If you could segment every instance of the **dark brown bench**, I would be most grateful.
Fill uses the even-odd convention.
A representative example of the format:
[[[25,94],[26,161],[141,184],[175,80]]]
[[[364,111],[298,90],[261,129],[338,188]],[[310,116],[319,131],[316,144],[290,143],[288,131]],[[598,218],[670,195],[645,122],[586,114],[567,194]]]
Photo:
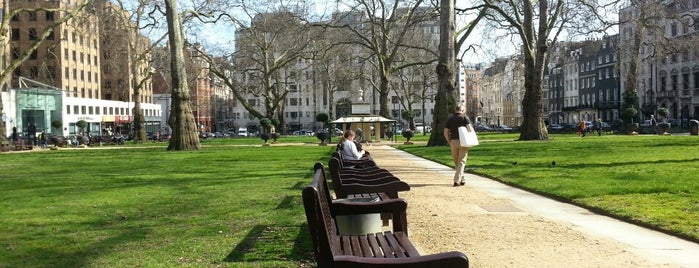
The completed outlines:
[[[410,190],[410,186],[396,177],[386,170],[375,170],[360,172],[349,172],[341,168],[341,162],[338,158],[332,157],[329,161],[329,169],[333,187],[338,198],[344,198],[356,194],[373,193],[380,192],[385,193],[391,198],[398,198],[398,192]]]
[[[339,151],[337,151],[332,153],[332,157],[340,159],[342,161],[344,166],[350,166],[358,168],[376,167],[377,165],[371,157],[364,157],[357,160],[349,159],[345,159]]]
[[[463,253],[455,251],[421,256],[408,237],[405,213],[408,204],[402,199],[381,200],[377,202],[347,202],[343,200],[331,200],[327,183],[322,168],[316,168],[311,185],[304,188],[302,192],[305,212],[312,240],[314,252],[318,267],[447,267],[469,267],[468,258]],[[356,215],[370,213],[389,213],[393,214],[392,230],[377,233],[354,235],[343,235],[338,233],[334,217],[340,215]]]

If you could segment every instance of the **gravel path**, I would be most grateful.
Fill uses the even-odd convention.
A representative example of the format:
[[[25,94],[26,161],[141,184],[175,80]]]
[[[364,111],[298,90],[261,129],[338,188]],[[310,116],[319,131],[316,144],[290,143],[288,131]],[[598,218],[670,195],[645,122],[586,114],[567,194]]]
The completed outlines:
[[[624,244],[608,238],[595,236],[580,231],[570,223],[552,221],[518,208],[508,199],[496,198],[468,185],[469,173],[466,186],[458,187],[451,186],[453,168],[446,172],[425,167],[422,163],[401,157],[394,149],[387,146],[372,146],[366,148],[372,155],[379,166],[388,169],[395,175],[411,185],[411,191],[399,193],[408,203],[408,218],[410,237],[422,254],[428,254],[449,251],[460,251],[466,253],[471,262],[471,267],[647,267],[679,267],[656,260],[652,260],[635,253]]]

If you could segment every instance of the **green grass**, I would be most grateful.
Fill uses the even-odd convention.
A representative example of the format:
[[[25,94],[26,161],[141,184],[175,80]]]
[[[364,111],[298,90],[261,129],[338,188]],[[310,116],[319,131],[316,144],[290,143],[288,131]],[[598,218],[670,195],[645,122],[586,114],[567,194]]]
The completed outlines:
[[[301,189],[310,182],[313,162],[327,160],[331,148],[318,146],[207,146],[197,152],[166,152],[164,142],[150,147],[95,150],[79,149],[10,154],[0,154],[0,169],[2,173],[0,196],[0,267],[170,267],[177,266],[248,267],[297,267],[313,260],[300,193]]]
[[[691,240],[699,241],[699,139],[695,136],[591,136],[582,138],[572,135],[552,135],[550,141],[514,141],[517,137],[502,139],[492,135],[481,135],[481,145],[470,150],[467,167],[473,172],[520,187],[587,207],[597,211],[673,233]],[[448,147],[427,147],[414,145],[399,147],[419,156],[452,166]]]

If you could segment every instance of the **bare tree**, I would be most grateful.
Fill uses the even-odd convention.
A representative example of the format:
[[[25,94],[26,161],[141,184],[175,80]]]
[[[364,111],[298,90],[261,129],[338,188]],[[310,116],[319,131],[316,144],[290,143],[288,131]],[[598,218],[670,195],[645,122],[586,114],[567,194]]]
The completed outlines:
[[[311,44],[317,31],[311,31],[307,23],[302,20],[303,13],[297,12],[297,6],[290,7],[286,6],[271,7],[260,3],[251,4],[243,2],[241,8],[249,21],[249,25],[242,20],[236,19],[231,14],[224,14],[230,21],[233,27],[238,29],[236,33],[236,47],[234,52],[223,52],[225,60],[209,57],[212,74],[221,80],[223,84],[231,90],[238,101],[251,115],[259,119],[264,118],[276,118],[279,125],[278,131],[285,131],[284,115],[287,95],[293,90],[297,90],[299,80],[306,65],[299,63],[306,56],[307,50]],[[260,111],[260,101],[264,109]]]
[[[172,111],[170,115],[169,121],[173,131],[167,150],[197,150],[201,149],[201,145],[198,136],[196,135],[197,127],[192,113],[189,90],[184,62],[184,39],[176,0],[165,0],[166,14],[168,25],[169,40],[171,59],[170,67],[171,71],[172,91]]]
[[[433,146],[446,145],[448,141],[445,140],[443,136],[447,116],[450,110],[453,111],[456,104],[455,75],[454,69],[456,65],[455,57],[457,51],[455,45],[455,9],[453,0],[442,0],[440,7],[440,36],[439,59],[436,71],[439,83],[437,95],[435,97],[435,106],[433,114],[433,125],[435,126],[428,142],[427,146]]]
[[[104,75],[102,80],[117,78],[120,82],[124,76],[128,82],[116,83],[124,87],[116,87],[122,97],[121,99],[128,102],[134,101],[133,113],[134,142],[146,141],[145,118],[140,104],[149,96],[144,96],[145,86],[149,84],[153,73],[151,53],[167,37],[167,33],[161,34],[155,34],[151,36],[160,36],[150,40],[140,33],[153,27],[151,14],[155,7],[153,0],[144,0],[125,2],[121,0],[112,1],[100,0],[96,2],[95,13],[102,19],[101,40],[107,40],[102,46],[104,58],[110,57],[103,62],[103,66],[109,66],[110,72]],[[115,60],[124,55],[128,57],[127,61]]]
[[[478,12],[475,18],[457,31],[455,23],[456,9],[454,5],[454,0],[441,0],[439,13],[440,15],[440,32],[439,59],[436,69],[436,73],[438,77],[438,88],[437,93],[434,98],[435,104],[433,114],[433,128],[427,146],[440,146],[447,145],[448,141],[444,139],[444,128],[446,125],[446,120],[451,111],[455,109],[457,92],[455,89],[455,78],[456,54],[460,52],[466,41],[478,24],[486,15],[487,8],[480,6],[475,6],[470,8],[459,10],[459,12],[464,13],[476,10]]]
[[[14,72],[23,62],[27,60],[48,37],[53,35],[56,27],[69,21],[80,17],[84,9],[91,1],[83,1],[68,8],[13,8],[12,1],[2,1],[0,30],[0,67],[2,67],[2,72],[0,72],[0,91],[3,91],[10,87],[10,81]],[[12,35],[10,31],[10,21],[17,16],[24,14],[36,13],[38,11],[43,11],[47,13],[61,14],[42,30],[34,35],[35,40],[23,51],[19,51],[13,56],[9,46]],[[6,129],[6,124],[3,119],[3,123],[0,126],[0,144],[7,144]],[[0,95],[0,114],[4,115],[4,109]]]
[[[415,64],[415,62],[401,62],[400,54],[406,50],[416,50],[429,51],[430,48],[410,46],[407,41],[410,32],[415,31],[417,26],[422,22],[436,18],[437,14],[434,8],[428,6],[423,0],[403,1],[369,0],[354,0],[350,11],[344,13],[345,18],[341,17],[335,18],[332,27],[340,27],[347,32],[347,37],[339,42],[356,45],[370,53],[372,58],[369,62],[373,63],[378,80],[376,89],[379,96],[379,115],[386,117],[391,117],[389,112],[388,99],[390,92],[390,83],[396,71]],[[355,21],[351,16],[360,17],[361,21]]]
[[[541,140],[548,139],[548,134],[544,121],[543,107],[541,102],[543,93],[542,84],[547,60],[546,56],[550,45],[555,43],[561,33],[565,30],[570,30],[569,35],[584,32],[604,31],[603,18],[597,11],[603,7],[587,1],[566,1],[562,0],[548,1],[525,1],[507,2],[491,0],[484,0],[483,3],[489,10],[487,18],[502,29],[507,29],[508,33],[517,36],[523,57],[525,72],[524,86],[525,92],[522,102],[523,112],[523,122],[521,126],[520,140]]]

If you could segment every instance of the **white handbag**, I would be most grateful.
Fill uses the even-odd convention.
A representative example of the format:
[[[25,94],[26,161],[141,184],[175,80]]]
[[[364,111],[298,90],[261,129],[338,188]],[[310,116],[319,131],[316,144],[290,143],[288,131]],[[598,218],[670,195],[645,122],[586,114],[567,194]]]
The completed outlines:
[[[459,135],[459,137],[460,143],[462,147],[471,147],[479,145],[479,143],[475,130],[469,132],[467,127],[458,127]]]

